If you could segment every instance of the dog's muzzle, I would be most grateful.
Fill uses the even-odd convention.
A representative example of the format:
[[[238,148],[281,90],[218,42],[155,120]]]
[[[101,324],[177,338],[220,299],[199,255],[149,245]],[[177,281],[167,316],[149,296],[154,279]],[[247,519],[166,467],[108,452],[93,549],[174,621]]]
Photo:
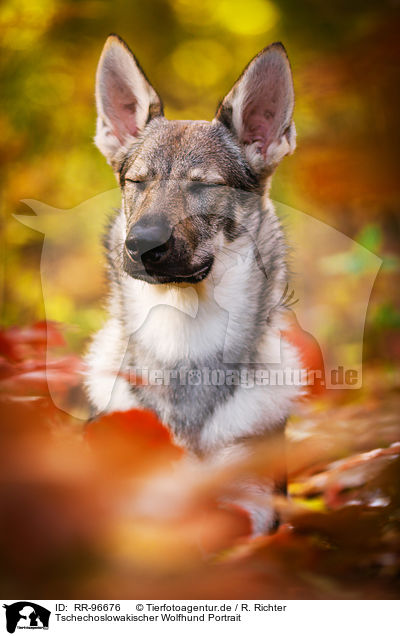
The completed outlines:
[[[180,249],[172,229],[164,219],[152,219],[141,221],[132,226],[125,242],[124,270],[131,276],[154,284],[178,282],[197,283],[204,279],[210,271],[214,260],[212,255],[201,263],[191,264],[187,258],[181,256],[183,252],[186,256],[187,250]]]

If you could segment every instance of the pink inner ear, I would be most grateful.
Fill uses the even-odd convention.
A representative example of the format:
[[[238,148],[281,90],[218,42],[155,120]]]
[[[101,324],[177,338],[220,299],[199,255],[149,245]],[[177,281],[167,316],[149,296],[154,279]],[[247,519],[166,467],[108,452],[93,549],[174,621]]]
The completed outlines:
[[[282,100],[278,90],[273,86],[271,80],[263,85],[259,86],[254,89],[256,94],[252,96],[245,102],[242,113],[242,141],[246,144],[251,144],[256,142],[262,154],[265,156],[268,147],[273,140],[276,132],[277,124],[277,115],[282,105]]]
[[[136,116],[137,102],[134,98],[130,103],[125,103],[124,101],[120,101],[116,108],[116,112],[120,113],[119,118],[120,121],[123,121],[127,132],[132,136],[136,136],[138,132],[138,128],[136,122]],[[119,136],[117,128],[115,131],[120,141],[124,141]]]
[[[279,51],[271,50],[255,61],[254,68],[250,68],[245,77],[244,96],[242,111],[242,141],[246,144],[256,143],[259,150],[265,156],[269,145],[276,140],[280,130],[286,120],[290,106],[290,75],[287,68],[287,64]]]
[[[265,155],[267,148],[272,140],[272,136],[274,119],[274,113],[270,111],[265,101],[252,101],[246,105],[243,113],[242,120],[243,124],[242,141],[245,144],[252,144],[256,142],[262,154]]]
[[[130,89],[121,79],[112,73],[107,79],[106,84],[106,94],[109,96],[107,102],[106,113],[112,123],[115,134],[121,143],[123,143],[127,135],[137,136],[138,130],[136,117],[137,105],[137,101],[134,95]]]

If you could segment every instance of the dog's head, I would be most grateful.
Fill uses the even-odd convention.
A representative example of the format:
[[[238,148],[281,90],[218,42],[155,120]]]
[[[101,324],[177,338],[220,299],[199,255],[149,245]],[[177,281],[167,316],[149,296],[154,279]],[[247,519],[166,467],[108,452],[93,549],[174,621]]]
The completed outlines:
[[[161,99],[148,81],[131,51],[121,39],[113,35],[107,40],[99,62],[96,81],[96,99],[98,116],[95,142],[115,171],[121,187],[126,224],[126,234],[123,248],[123,267],[128,274],[151,283],[199,282],[207,276],[220,249],[258,221],[260,195],[267,179],[283,156],[292,152],[295,146],[295,129],[292,121],[294,98],[291,71],[284,47],[280,44],[274,44],[263,50],[252,60],[221,104],[213,121],[169,121],[164,117]]]

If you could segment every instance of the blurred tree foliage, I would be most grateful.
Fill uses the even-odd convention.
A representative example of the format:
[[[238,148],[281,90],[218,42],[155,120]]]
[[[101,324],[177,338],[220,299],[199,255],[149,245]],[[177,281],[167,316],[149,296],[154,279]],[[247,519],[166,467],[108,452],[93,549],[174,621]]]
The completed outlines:
[[[400,348],[398,332],[400,314],[392,299],[399,283],[396,279],[399,227],[397,214],[400,200],[397,174],[399,141],[398,113],[400,109],[398,73],[400,53],[398,3],[393,0],[364,0],[328,2],[317,0],[148,0],[4,0],[0,6],[1,50],[0,143],[3,243],[6,249],[2,262],[4,298],[2,318],[6,324],[28,322],[44,316],[39,271],[42,235],[13,220],[12,213],[29,214],[21,199],[33,198],[58,208],[70,208],[116,185],[112,173],[92,142],[95,118],[93,93],[95,68],[105,39],[110,32],[117,32],[130,44],[165,103],[168,118],[211,118],[217,105],[250,58],[271,41],[283,40],[292,63],[297,97],[295,118],[298,131],[299,148],[293,157],[284,161],[273,184],[273,198],[318,217],[354,238],[383,258],[383,267],[376,283],[367,328],[367,354],[371,360],[383,352],[390,359]],[[54,299],[50,317],[80,326],[86,334],[101,322],[100,298],[104,290],[100,280],[92,277],[90,263],[96,253],[88,233],[86,260],[70,270],[73,277],[79,276],[80,303],[62,294]],[[68,273],[71,263],[65,254],[59,256]]]

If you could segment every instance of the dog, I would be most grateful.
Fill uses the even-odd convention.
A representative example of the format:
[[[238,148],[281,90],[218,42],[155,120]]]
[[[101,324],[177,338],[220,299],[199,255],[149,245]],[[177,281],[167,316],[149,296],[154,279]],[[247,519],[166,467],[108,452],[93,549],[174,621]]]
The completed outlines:
[[[290,66],[283,44],[275,43],[262,50],[249,64],[219,106],[213,121],[169,121],[163,116],[163,103],[125,42],[114,34],[108,37],[98,64],[96,80],[97,125],[95,143],[115,172],[121,191],[122,205],[109,224],[105,242],[109,275],[108,320],[91,342],[87,356],[86,388],[94,414],[136,408],[152,409],[169,429],[175,441],[194,457],[224,462],[246,453],[251,439],[271,435],[284,436],[285,424],[300,390],[292,384],[245,383],[241,380],[262,371],[300,368],[297,350],[280,336],[285,324],[285,289],[287,285],[287,243],[268,194],[272,174],[282,158],[295,150],[296,134],[293,121],[294,93]],[[270,500],[275,488],[285,491],[285,485],[248,479],[238,486],[236,500],[250,511],[254,534],[270,533],[279,522]],[[157,382],[134,382],[146,370],[154,371]]]

